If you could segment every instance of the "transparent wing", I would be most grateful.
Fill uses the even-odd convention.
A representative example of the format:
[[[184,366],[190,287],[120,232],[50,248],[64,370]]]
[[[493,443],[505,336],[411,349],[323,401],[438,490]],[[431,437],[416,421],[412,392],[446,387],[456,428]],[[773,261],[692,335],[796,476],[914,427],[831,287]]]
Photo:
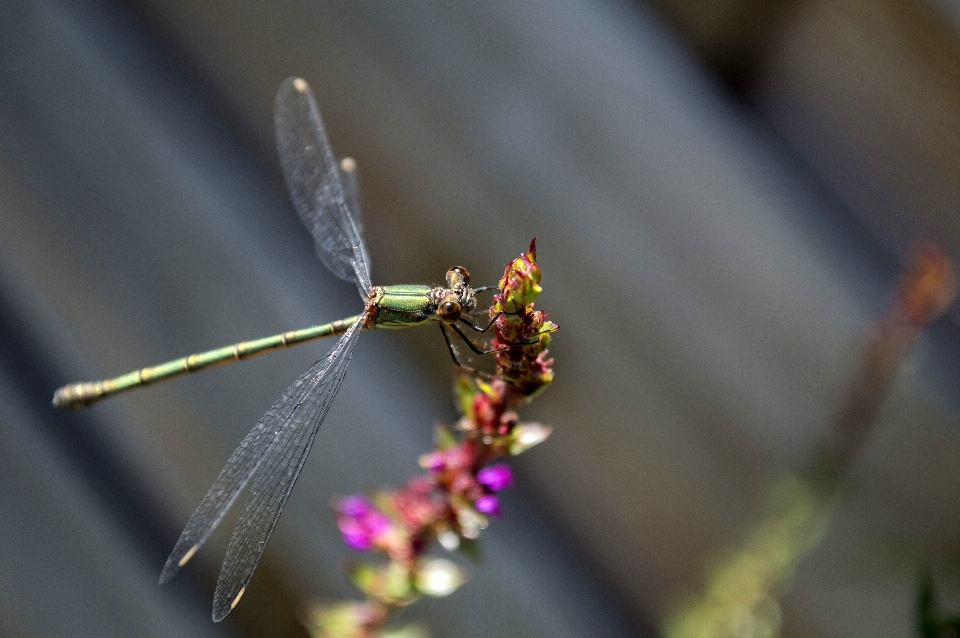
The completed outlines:
[[[301,219],[313,236],[317,252],[324,264],[339,277],[357,284],[361,296],[365,298],[371,283],[369,272],[369,258],[362,237],[346,203],[339,168],[333,157],[316,102],[306,82],[300,78],[287,78],[280,87],[275,102],[275,124],[278,150],[283,171],[292,200]]]
[[[285,393],[268,414],[274,413],[273,422],[281,424],[276,437],[268,447],[252,478],[252,485],[227,549],[214,595],[213,620],[220,621],[233,609],[246,589],[306,459],[324,417],[343,380],[362,325],[362,318],[356,321],[327,355]]]
[[[344,198],[358,232],[362,238],[364,232],[362,215],[359,203],[359,187],[356,161],[352,157],[342,158],[339,164],[341,180],[344,191]]]
[[[314,437],[341,383],[349,363],[362,323],[361,317],[340,338],[334,347],[294,382],[260,420],[230,457],[211,488],[189,520],[161,572],[160,584],[168,582],[210,536],[242,490],[254,478],[254,488],[243,510],[225,559],[215,598],[214,619],[219,621],[231,610],[230,604],[249,580],[312,443]],[[227,573],[245,574],[239,587],[226,588],[221,585]],[[222,611],[221,597],[228,596],[226,610]],[[260,541],[251,541],[254,534]]]

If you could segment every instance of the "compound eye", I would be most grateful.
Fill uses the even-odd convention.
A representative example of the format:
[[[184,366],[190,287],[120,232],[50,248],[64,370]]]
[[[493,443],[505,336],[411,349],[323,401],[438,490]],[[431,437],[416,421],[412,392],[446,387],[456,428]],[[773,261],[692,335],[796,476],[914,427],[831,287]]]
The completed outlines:
[[[468,270],[464,267],[460,266],[456,266],[450,269],[450,270],[457,273],[462,277],[464,284],[468,284],[470,277]]]
[[[460,318],[461,312],[461,307],[459,303],[451,301],[446,301],[441,304],[437,310],[437,314],[443,323],[451,324],[456,322]]]

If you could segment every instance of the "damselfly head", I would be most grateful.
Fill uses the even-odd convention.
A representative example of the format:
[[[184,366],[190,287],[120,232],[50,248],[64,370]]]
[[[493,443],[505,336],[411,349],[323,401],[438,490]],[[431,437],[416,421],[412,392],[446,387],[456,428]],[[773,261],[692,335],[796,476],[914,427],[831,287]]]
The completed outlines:
[[[470,275],[466,268],[461,266],[456,266],[449,269],[446,274],[447,288],[434,288],[432,298],[436,306],[436,316],[442,322],[448,324],[454,324],[460,319],[461,315],[473,312],[475,305],[475,298],[473,290],[468,286]]]

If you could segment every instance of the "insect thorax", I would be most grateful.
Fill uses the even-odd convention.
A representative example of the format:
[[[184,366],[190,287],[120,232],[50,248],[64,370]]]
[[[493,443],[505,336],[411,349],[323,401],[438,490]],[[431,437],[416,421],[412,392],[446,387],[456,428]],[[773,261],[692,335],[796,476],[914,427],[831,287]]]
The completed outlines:
[[[464,283],[457,282],[452,288],[446,288],[441,286],[433,287],[422,285],[407,285],[375,286],[371,288],[368,294],[365,311],[365,323],[368,328],[398,328],[421,324],[431,320],[440,320],[436,313],[441,304],[451,301],[456,302],[465,314],[469,314],[475,309],[476,301],[473,290]]]

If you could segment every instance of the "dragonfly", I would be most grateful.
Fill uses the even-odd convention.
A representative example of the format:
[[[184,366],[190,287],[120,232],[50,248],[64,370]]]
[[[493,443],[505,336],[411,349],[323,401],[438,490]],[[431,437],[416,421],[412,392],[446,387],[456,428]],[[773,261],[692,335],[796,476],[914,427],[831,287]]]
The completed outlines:
[[[245,592],[329,408],[340,387],[361,331],[382,328],[403,328],[437,322],[456,364],[460,365],[446,328],[450,328],[479,355],[494,351],[483,349],[466,336],[458,323],[483,334],[493,323],[481,328],[471,318],[477,304],[477,294],[497,287],[470,288],[468,269],[457,265],[446,272],[446,286],[406,285],[372,286],[369,257],[356,218],[356,182],[353,164],[335,162],[313,94],[304,79],[291,77],[283,82],[275,100],[275,128],[282,169],[295,208],[314,239],[316,252],[329,270],[342,279],[355,284],[365,305],[361,313],[325,324],[214,349],[102,381],[69,384],[55,391],[53,402],[58,407],[84,407],[114,394],[210,367],[324,337],[340,336],[335,345],[303,374],[277,400],[235,450],[188,522],[161,571],[160,585],[170,581],[208,539],[244,489],[250,487],[226,552],[214,594],[213,620],[219,622],[234,609]]]

